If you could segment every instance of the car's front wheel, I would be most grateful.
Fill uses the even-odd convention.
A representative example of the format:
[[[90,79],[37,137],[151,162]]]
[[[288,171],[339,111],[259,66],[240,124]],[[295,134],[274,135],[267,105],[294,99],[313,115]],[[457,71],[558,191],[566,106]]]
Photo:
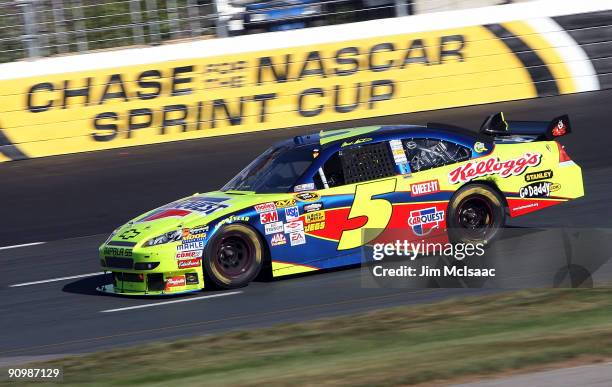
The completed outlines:
[[[207,245],[204,260],[204,266],[207,278],[211,282],[218,288],[227,289],[236,288],[245,286],[258,275],[263,265],[264,253],[264,246],[257,232],[247,225],[239,224],[231,224],[222,228]]]
[[[470,184],[457,191],[449,203],[447,221],[448,232],[450,240],[455,243],[482,243],[487,244],[491,242],[500,235],[505,222],[505,206],[503,198],[493,189],[487,185],[483,184]]]

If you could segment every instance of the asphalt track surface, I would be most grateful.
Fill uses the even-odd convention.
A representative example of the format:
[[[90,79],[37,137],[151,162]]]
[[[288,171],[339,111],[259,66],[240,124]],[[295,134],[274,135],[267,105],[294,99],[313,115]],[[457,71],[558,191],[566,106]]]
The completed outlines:
[[[34,356],[80,353],[146,342],[332,316],[495,291],[490,289],[373,289],[361,287],[360,269],[350,269],[267,282],[257,282],[235,292],[202,292],[186,297],[157,299],[123,298],[97,294],[93,288],[107,280],[102,275],[89,275],[98,271],[97,247],[116,226],[140,213],[180,197],[216,189],[273,142],[295,135],[318,131],[322,126],[261,132],[256,134],[213,138],[30,160],[0,164],[0,198],[2,219],[0,232],[0,364]],[[510,120],[547,120],[564,113],[570,114],[575,133],[563,140],[571,157],[583,168],[586,196],[581,199],[517,219],[514,223],[520,226],[610,227],[610,204],[612,185],[612,142],[611,121],[612,91],[597,92],[403,115],[352,122],[351,126],[372,124],[444,122],[476,129],[487,114],[503,110]],[[346,122],[324,126],[329,129],[349,126]],[[10,248],[1,248],[35,242],[46,243]]]

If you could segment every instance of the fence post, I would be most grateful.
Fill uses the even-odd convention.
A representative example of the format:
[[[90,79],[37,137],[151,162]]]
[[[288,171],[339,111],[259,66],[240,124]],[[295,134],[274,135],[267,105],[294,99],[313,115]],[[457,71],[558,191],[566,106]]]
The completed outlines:
[[[228,6],[228,0],[214,0],[214,6],[216,17],[216,33],[217,37],[228,37],[229,33],[228,34],[227,16],[225,10]]]
[[[194,0],[188,0],[187,3],[188,16],[191,35],[192,37],[201,36],[201,27],[199,15],[199,9],[197,3],[194,2]]]
[[[395,0],[395,16],[398,17],[407,16],[409,15],[408,8],[406,4],[406,0]],[[407,0],[410,1],[411,3],[411,0]]]
[[[155,0],[146,0],[147,16],[148,23],[149,27],[149,36],[151,37],[151,41],[157,43],[160,41],[160,37],[159,16],[157,10],[157,4]]]
[[[55,36],[58,43],[58,53],[64,53],[68,52],[70,48],[68,40],[64,14],[64,7],[63,0],[52,0],[53,14],[54,21],[55,27]]]
[[[130,17],[132,21],[132,31],[134,44],[141,45],[145,44],[141,11],[140,0],[131,0],[129,5],[130,9]]]
[[[176,0],[166,0],[166,12],[169,25],[170,34],[172,39],[175,39],[181,36],[180,30],[178,9]]]
[[[40,53],[38,45],[37,23],[36,16],[32,1],[28,0],[16,0],[16,4],[22,8],[23,21],[24,25],[24,34],[22,38],[27,50],[27,56],[30,58],[38,57]]]
[[[73,19],[75,22],[75,30],[77,39],[77,47],[80,52],[88,50],[88,45],[84,12],[83,11],[82,2],[79,0],[72,0],[71,7]]]

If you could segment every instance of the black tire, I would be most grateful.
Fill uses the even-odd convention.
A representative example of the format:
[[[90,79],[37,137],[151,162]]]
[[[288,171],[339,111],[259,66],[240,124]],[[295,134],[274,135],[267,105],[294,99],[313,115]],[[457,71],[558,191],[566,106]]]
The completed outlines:
[[[499,237],[505,224],[505,201],[496,191],[489,186],[484,184],[470,184],[461,188],[454,194],[449,203],[447,218],[447,225],[450,241],[454,243],[465,243],[476,244],[478,243],[489,244],[494,240]]]
[[[224,227],[217,233],[207,245],[204,258],[204,266],[207,284],[212,283],[216,288],[229,289],[243,287],[249,284],[260,272],[264,262],[264,246],[257,232],[247,225],[239,224],[231,224]]]

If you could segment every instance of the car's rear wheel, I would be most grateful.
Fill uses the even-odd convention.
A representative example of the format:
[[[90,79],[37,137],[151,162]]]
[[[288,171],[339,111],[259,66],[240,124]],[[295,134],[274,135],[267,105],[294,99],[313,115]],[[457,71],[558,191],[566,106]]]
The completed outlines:
[[[447,221],[448,232],[450,240],[455,243],[469,243],[473,244],[480,243],[488,244],[500,236],[503,227],[505,223],[505,207],[503,198],[492,188],[484,184],[470,184],[457,191],[449,203]]]
[[[262,268],[264,256],[264,246],[257,232],[247,225],[239,224],[231,224],[222,228],[207,245],[204,261],[204,265],[208,282],[212,282],[217,288],[227,289],[245,286],[257,276]]]

